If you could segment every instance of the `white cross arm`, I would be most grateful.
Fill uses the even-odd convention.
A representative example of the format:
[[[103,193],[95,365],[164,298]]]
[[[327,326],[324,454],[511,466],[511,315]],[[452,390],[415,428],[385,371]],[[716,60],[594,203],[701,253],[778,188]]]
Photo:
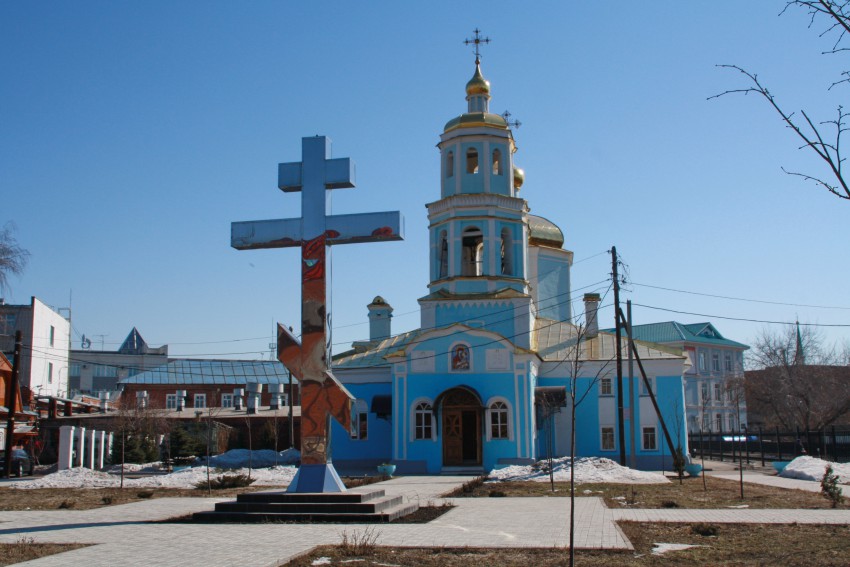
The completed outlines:
[[[355,163],[349,158],[338,158],[324,160],[324,182],[326,189],[353,188],[355,184]],[[296,192],[302,190],[302,162],[279,163],[278,187],[285,192]]]
[[[366,242],[393,241],[402,240],[404,236],[404,219],[399,211],[335,215],[327,217],[327,245],[333,245]],[[276,220],[233,222],[231,226],[231,247],[240,250],[294,247],[302,245],[302,218]]]

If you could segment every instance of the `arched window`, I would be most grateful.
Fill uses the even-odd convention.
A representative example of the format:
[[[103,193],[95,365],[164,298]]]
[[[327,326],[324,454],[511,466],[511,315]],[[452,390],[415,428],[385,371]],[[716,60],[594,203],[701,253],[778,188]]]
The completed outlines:
[[[448,151],[446,158],[446,177],[448,178],[453,177],[454,167],[454,156],[453,151]]]
[[[508,227],[504,227],[501,232],[501,273],[504,275],[513,275],[513,249],[510,229]]]
[[[463,231],[462,250],[462,275],[467,276],[478,276],[482,275],[483,254],[483,235],[480,229],[473,227],[469,227]]]
[[[487,431],[488,439],[509,439],[512,437],[510,423],[510,412],[508,404],[503,400],[499,399],[491,402],[487,407]]]
[[[494,149],[492,153],[492,175],[502,175],[502,168],[501,151],[498,149]]]
[[[441,231],[439,240],[438,273],[438,277],[441,278],[447,277],[448,257],[448,247],[446,231]]]
[[[425,400],[416,404],[413,411],[414,421],[414,440],[434,440],[434,435],[433,420],[434,418],[431,404]]]
[[[468,148],[466,155],[466,174],[477,174],[479,170],[479,158],[477,149],[473,148]]]

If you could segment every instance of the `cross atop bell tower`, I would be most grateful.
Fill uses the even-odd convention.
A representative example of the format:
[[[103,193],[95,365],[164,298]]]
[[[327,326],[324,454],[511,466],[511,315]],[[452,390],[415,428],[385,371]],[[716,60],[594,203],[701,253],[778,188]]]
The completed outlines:
[[[476,59],[476,64],[480,64],[480,48],[481,44],[489,44],[491,40],[487,37],[481,37],[481,30],[477,28],[474,31],[474,37],[465,39],[464,42],[465,45],[474,45],[474,51]]]

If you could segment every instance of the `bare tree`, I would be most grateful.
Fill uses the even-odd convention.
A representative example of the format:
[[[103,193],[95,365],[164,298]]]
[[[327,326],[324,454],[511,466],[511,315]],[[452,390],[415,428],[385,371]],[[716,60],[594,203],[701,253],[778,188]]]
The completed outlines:
[[[745,387],[748,411],[751,415],[758,415],[766,426],[776,426],[789,430],[796,428],[808,430],[818,430],[850,415],[850,371],[840,353],[833,347],[828,347],[819,332],[810,327],[801,327],[798,333],[796,326],[789,326],[779,332],[765,330],[757,337],[749,356],[748,365],[756,370],[746,372]]]
[[[23,271],[28,261],[30,253],[19,245],[15,237],[15,232],[16,228],[13,222],[8,222],[0,231],[0,291],[8,290],[8,276],[12,274],[16,275],[20,275]]]
[[[775,97],[759,79],[758,75],[736,65],[719,65],[719,67],[737,71],[745,76],[749,86],[738,89],[732,89],[711,97],[710,99],[734,93],[757,94],[763,98],[802,142],[801,149],[808,148],[818,156],[827,166],[827,176],[806,174],[782,169],[787,174],[801,177],[805,180],[812,182],[840,198],[850,200],[850,188],[842,170],[842,165],[845,158],[841,153],[841,135],[848,130],[848,112],[839,105],[834,119],[818,122],[812,120],[804,109],[800,111],[801,119],[781,106]],[[820,37],[830,35],[836,38],[831,48],[823,53],[833,54],[850,50],[842,44],[850,31],[850,0],[788,0],[781,13],[785,13],[790,8],[803,8],[810,17],[809,26],[825,24],[826,28],[820,33]],[[850,82],[850,71],[843,71],[840,79],[831,83],[829,89],[841,84]]]

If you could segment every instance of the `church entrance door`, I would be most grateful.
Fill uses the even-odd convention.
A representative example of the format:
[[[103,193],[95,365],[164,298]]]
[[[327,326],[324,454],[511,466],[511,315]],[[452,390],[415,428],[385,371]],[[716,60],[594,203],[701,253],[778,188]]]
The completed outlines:
[[[446,393],[442,405],[443,466],[480,466],[482,462],[481,455],[481,408],[480,403],[472,393],[461,389],[457,389]]]

